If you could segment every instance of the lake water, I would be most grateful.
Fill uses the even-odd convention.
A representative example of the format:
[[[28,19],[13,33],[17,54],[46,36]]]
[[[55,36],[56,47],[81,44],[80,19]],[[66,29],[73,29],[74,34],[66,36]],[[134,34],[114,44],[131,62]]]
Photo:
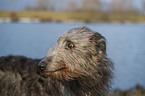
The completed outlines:
[[[49,48],[55,45],[57,38],[63,33],[72,28],[78,27],[81,26],[87,26],[91,29],[100,33],[107,38],[107,49],[108,57],[111,58],[114,63],[115,68],[114,75],[115,76],[114,81],[113,88],[127,89],[139,84],[145,87],[145,24],[106,24],[102,23],[96,24],[88,24],[78,23],[74,24],[66,23],[40,23],[36,24],[32,23],[28,24],[18,23],[2,23],[4,24],[0,24],[0,56],[15,55],[22,55],[33,58],[43,58],[46,54]]]

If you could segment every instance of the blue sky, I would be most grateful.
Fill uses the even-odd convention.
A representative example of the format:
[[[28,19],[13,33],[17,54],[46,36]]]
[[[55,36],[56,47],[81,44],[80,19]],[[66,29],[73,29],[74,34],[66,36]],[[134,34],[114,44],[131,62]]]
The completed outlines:
[[[25,5],[30,5],[34,6],[37,0],[0,0],[0,10],[4,9],[8,10],[12,10],[13,9],[13,5],[14,5],[12,2],[12,1],[16,1],[18,3],[14,4],[16,5],[15,9],[18,10],[22,10],[27,6]],[[56,5],[60,6],[62,4],[68,4],[65,2],[74,1],[78,2],[80,0],[53,0],[51,1],[56,2]],[[135,3],[133,4],[138,8],[143,10],[142,5],[142,1],[145,1],[145,0],[130,0]],[[112,0],[101,0],[99,1],[109,2]]]
[[[32,6],[36,4],[34,3],[38,0],[16,0],[17,4],[16,2],[16,10],[23,10],[24,9],[26,5],[32,5]],[[0,0],[0,9],[12,10],[13,9],[13,5],[12,1],[14,0]]]

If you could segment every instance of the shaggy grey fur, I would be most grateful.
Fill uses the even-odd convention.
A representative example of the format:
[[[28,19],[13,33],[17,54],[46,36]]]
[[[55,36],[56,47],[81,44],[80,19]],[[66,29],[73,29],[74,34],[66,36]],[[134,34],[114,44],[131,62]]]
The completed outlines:
[[[84,27],[75,28],[61,35],[57,41],[57,43],[55,47],[48,51],[48,53],[46,57],[38,64],[40,68],[38,68],[37,64],[40,60],[33,60],[26,58],[27,59],[21,61],[22,57],[12,57],[10,60],[10,57],[4,57],[0,59],[0,95],[5,96],[89,96],[87,95],[96,96],[102,96],[106,95],[109,90],[112,76],[112,72],[113,66],[112,62],[107,58],[106,51],[106,41],[104,37],[100,34],[96,32],[91,31],[89,28],[82,26]],[[18,64],[15,63],[17,62]],[[10,67],[5,67],[8,66]],[[18,67],[13,67],[16,66]]]

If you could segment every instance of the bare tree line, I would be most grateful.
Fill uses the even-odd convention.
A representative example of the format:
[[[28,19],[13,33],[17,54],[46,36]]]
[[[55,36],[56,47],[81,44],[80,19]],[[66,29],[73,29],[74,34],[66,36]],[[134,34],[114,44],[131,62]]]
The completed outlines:
[[[123,12],[138,13],[136,12],[144,13],[145,15],[145,0],[142,0],[140,1],[142,5],[142,10],[139,10],[134,3],[133,0],[110,0],[112,1],[108,3],[101,1],[103,0],[78,0],[77,2],[72,0],[67,3],[67,5],[64,5],[64,2],[66,2],[66,0],[62,0],[58,2],[58,0],[36,0],[35,5],[36,6],[32,6],[28,4],[25,8],[25,10],[51,10],[55,11],[58,10],[72,12],[70,11],[86,10],[104,11],[109,12]],[[16,4],[20,1],[18,0],[10,0],[11,2],[12,10],[15,10],[16,8]],[[59,5],[61,5],[60,7],[56,6],[59,4],[57,3],[62,3]],[[80,4],[77,3],[80,2]],[[7,4],[2,4],[5,5]],[[65,6],[67,7],[64,7]]]
[[[111,2],[109,3],[103,2],[100,0],[80,0],[82,1],[81,3],[81,7],[77,9],[76,10],[76,6],[75,8],[74,5],[77,6],[77,3],[75,2],[71,2],[67,5],[70,7],[66,9],[71,9],[71,11],[74,10],[74,11],[79,10],[92,10],[101,11],[116,12],[125,12],[136,13],[140,11],[136,6],[133,1],[134,0],[111,0]],[[142,5],[144,12],[145,10],[145,0],[142,0]]]
[[[137,8],[134,3],[133,0],[111,0],[111,2],[109,3],[104,2],[100,0],[82,0],[78,1],[80,2],[80,6],[78,3],[79,2],[76,2],[72,0],[73,1],[70,1],[67,5],[64,10],[63,9],[61,10],[61,6],[60,9],[59,7],[58,9],[62,11],[63,10],[64,11],[69,11],[67,12],[82,10],[89,10],[100,11],[115,12],[122,12],[127,13],[125,12],[134,13],[145,13],[145,0],[142,0],[142,6],[143,10],[142,11]],[[56,3],[54,3],[50,2],[54,0],[37,0],[37,2],[35,6],[34,8],[33,6],[33,9],[38,10],[54,10],[52,11],[56,10],[56,7],[58,2],[56,0]],[[60,5],[64,7],[63,2],[65,2],[65,0],[62,0],[61,2],[62,4]],[[29,9],[31,9],[30,7]]]

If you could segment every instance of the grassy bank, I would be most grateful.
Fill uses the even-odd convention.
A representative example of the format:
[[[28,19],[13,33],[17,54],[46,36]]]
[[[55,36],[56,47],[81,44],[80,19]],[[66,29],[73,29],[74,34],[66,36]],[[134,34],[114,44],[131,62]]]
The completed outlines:
[[[138,85],[136,85],[136,86],[130,89],[126,90],[122,90],[116,89],[111,92],[109,96],[145,96],[145,90],[142,86]]]
[[[145,22],[145,17],[144,15],[140,15],[125,13],[105,13],[93,11],[83,11],[67,12],[62,12],[46,11],[19,11],[15,12],[5,11],[0,11],[0,15],[1,19],[3,17],[10,17],[12,21],[16,21],[20,19],[19,18],[25,17],[30,18],[37,18],[41,21],[43,22],[54,21],[62,22],[69,21],[87,22],[123,22],[121,23],[125,22],[129,22],[133,23],[140,22]]]

